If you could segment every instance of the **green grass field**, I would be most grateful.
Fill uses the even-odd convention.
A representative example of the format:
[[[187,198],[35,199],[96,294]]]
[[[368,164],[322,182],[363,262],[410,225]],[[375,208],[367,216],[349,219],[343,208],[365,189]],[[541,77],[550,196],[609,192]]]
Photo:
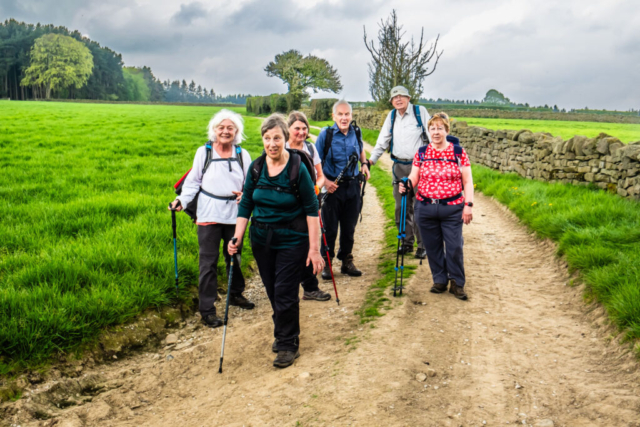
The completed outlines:
[[[55,352],[68,350],[95,338],[102,328],[127,321],[145,309],[175,302],[171,224],[167,204],[175,197],[172,186],[191,166],[196,149],[206,141],[206,128],[210,117],[221,108],[201,107],[15,102],[0,102],[0,164],[4,177],[0,187],[0,296],[0,374],[44,361]],[[195,227],[185,214],[178,214],[178,242],[181,283],[186,286],[197,285],[197,239]],[[243,145],[255,157],[262,149],[257,119],[247,118],[247,140]],[[190,301],[189,293],[183,287],[182,300]],[[250,258],[250,248],[247,244],[243,257]]]
[[[576,135],[583,135],[591,138],[597,136],[602,132],[618,138],[625,143],[640,141],[640,124],[624,124],[593,122],[582,122],[546,120],[493,119],[456,117],[455,119],[461,121],[465,121],[471,126],[478,126],[494,130],[515,130],[528,129],[534,132],[548,132],[555,136],[561,136],[564,140],[569,139]]]

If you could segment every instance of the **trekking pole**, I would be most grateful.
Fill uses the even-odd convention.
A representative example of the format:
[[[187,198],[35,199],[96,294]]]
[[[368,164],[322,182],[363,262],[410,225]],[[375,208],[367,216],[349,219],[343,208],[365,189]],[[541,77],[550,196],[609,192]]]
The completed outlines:
[[[232,282],[232,278],[234,265],[234,261],[236,258],[236,254],[231,256],[230,262],[227,293],[226,301],[225,314],[223,322],[224,326],[223,333],[222,343],[220,360],[219,373],[222,373],[222,369],[224,353],[225,344],[227,328],[228,318],[228,314],[230,302],[230,298]],[[233,237],[231,240],[234,245],[237,241],[237,237]]]
[[[399,291],[399,295],[402,295],[403,285],[404,257],[404,239],[406,235],[405,233],[406,223],[406,202],[408,189],[407,184],[408,179],[405,176],[401,181],[405,186],[405,193],[402,194],[401,199],[401,209],[398,230],[398,242],[396,255],[395,280],[393,291],[396,298],[396,292]],[[397,286],[398,276],[398,272],[400,269],[400,279],[401,283],[399,287]],[[400,250],[402,247],[402,254],[400,254]]]
[[[177,230],[176,221],[176,209],[169,204],[169,207],[171,211],[172,221],[173,241],[174,255],[175,277],[176,295],[179,300],[179,275],[178,271],[177,248],[177,235],[176,228]]]
[[[330,271],[337,303],[339,305],[340,300],[339,299],[337,288],[333,272],[329,253],[329,249],[327,243],[324,226],[322,218],[322,209],[321,207],[319,217],[321,232],[326,253],[326,257],[328,266]]]
[[[362,185],[361,198],[360,213],[360,222],[362,222],[362,216],[363,218],[362,211],[364,203],[365,190],[367,182],[366,177],[367,176],[361,175],[362,179]]]
[[[326,238],[326,232],[324,227],[324,223],[322,219],[322,210],[325,202],[330,193],[324,192],[320,199],[320,213],[319,218],[321,230],[323,241],[326,251],[327,264],[328,264],[330,270],[336,297],[336,301],[339,306],[339,299],[335,280],[332,268],[330,256],[329,249]],[[358,161],[358,157],[354,154],[349,157],[347,165],[343,168],[333,183],[337,185],[342,178],[346,172],[352,165]]]

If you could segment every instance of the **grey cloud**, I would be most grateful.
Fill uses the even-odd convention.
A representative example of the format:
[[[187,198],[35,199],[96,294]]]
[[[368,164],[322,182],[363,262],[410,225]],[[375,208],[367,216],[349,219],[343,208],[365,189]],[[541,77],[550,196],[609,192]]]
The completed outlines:
[[[181,4],[180,11],[173,15],[172,21],[180,25],[187,25],[191,24],[193,20],[200,18],[204,18],[208,15],[208,11],[205,9],[203,4],[199,2],[195,2],[187,4]]]
[[[295,0],[256,0],[225,10],[223,0],[212,2],[185,0],[179,8],[172,0],[156,0],[153,4],[124,0],[58,0],[54,2],[39,0],[0,0],[0,16],[36,23],[51,23],[76,29],[122,54],[127,65],[149,65],[160,79],[191,79],[219,93],[243,93],[265,94],[287,90],[280,80],[267,77],[263,70],[275,54],[294,48],[305,54],[314,52],[326,58],[339,71],[345,90],[339,95],[351,100],[369,100],[367,63],[370,59],[362,40],[362,29],[365,24],[370,36],[376,36],[377,24],[395,8],[407,34],[418,38],[423,26],[427,40],[441,33],[439,48],[446,50],[435,73],[424,81],[425,97],[463,99],[481,99],[489,88],[498,89],[515,101],[533,104],[557,104],[561,107],[637,108],[640,95],[636,69],[640,58],[640,38],[638,34],[635,2],[587,4],[579,0],[522,2],[511,0],[453,0],[449,2],[426,0],[347,0],[336,2],[323,1],[306,8]],[[499,15],[514,5],[529,4],[520,20],[487,27],[481,25],[464,40],[457,39],[460,49],[456,54],[447,37],[453,26],[465,18],[472,26],[488,16]]]

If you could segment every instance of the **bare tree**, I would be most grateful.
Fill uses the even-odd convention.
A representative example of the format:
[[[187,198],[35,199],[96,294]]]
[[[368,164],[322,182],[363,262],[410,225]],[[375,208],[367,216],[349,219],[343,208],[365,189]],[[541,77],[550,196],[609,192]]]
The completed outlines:
[[[404,33],[403,28],[398,22],[396,11],[394,9],[387,21],[381,20],[378,33],[378,47],[374,46],[374,41],[367,39],[366,27],[364,30],[364,39],[365,45],[372,57],[372,61],[368,64],[370,80],[369,89],[373,98],[381,108],[389,108],[390,104],[388,98],[392,87],[402,85],[407,88],[412,98],[416,103],[423,91],[422,83],[424,78],[432,74],[435,70],[439,59],[443,51],[437,52],[438,35],[433,43],[428,48],[424,39],[424,28],[422,28],[420,42],[416,44],[413,38],[409,41],[403,42]],[[433,67],[429,68],[429,62],[435,57]]]

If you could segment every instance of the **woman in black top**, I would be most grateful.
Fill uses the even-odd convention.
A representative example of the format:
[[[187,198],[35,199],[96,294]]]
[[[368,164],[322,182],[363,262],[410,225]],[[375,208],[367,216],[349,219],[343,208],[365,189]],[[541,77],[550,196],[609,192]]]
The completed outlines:
[[[305,265],[313,264],[314,274],[323,269],[323,261],[319,251],[319,237],[318,204],[310,174],[297,156],[286,150],[284,146],[290,135],[284,117],[276,113],[264,120],[261,130],[266,157],[255,160],[251,165],[240,204],[234,237],[242,241],[249,219],[253,213],[250,236],[254,257],[273,309],[274,332],[275,340],[271,350],[278,353],[273,365],[280,368],[290,366],[299,355],[299,287],[301,275]],[[291,183],[290,178],[296,164],[299,168],[297,182]],[[237,252],[238,245],[229,241],[228,250],[231,255]],[[261,168],[256,167],[256,162],[263,162]]]

